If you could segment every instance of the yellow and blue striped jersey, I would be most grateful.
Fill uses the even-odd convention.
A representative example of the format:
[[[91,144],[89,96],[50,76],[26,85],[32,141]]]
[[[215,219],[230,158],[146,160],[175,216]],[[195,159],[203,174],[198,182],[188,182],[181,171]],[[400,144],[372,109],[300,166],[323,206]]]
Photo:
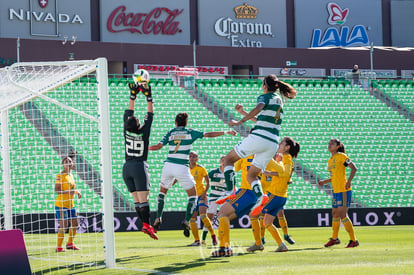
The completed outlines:
[[[237,172],[241,170],[242,173],[241,178],[241,184],[240,188],[252,190],[251,186],[247,179],[247,174],[253,160],[254,156],[252,155],[245,158],[241,159],[239,159],[234,165],[234,171]]]
[[[61,186],[61,190],[63,191],[74,190],[75,188],[75,182],[72,174],[63,173],[59,173],[58,175],[57,173],[55,184],[60,184]],[[55,206],[59,207],[72,208],[74,207],[74,194],[59,194],[56,199]]]
[[[270,172],[271,171],[278,172],[279,176],[272,177],[272,182],[268,190],[272,194],[281,197],[287,198],[288,183],[290,182],[291,176],[293,172],[294,167],[294,163],[291,154],[283,155],[283,161],[278,163],[272,159],[268,166]]]
[[[346,176],[346,168],[351,161],[346,154],[339,152],[334,155],[328,160],[328,170],[330,174],[333,191],[335,193],[345,192],[353,189],[351,188],[347,189],[345,187],[347,181]]]
[[[194,178],[196,185],[195,184],[196,192],[197,196],[200,196],[206,189],[206,187],[204,183],[205,176],[209,175],[208,174],[207,170],[202,166],[198,164],[194,167],[195,168],[190,169],[190,172]]]

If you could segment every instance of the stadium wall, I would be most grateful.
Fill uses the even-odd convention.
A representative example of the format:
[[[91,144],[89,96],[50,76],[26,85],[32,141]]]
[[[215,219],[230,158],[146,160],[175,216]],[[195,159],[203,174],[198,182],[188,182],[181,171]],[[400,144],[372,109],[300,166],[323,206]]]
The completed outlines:
[[[325,1],[319,0],[311,2],[300,0],[277,0],[252,1],[248,4],[258,8],[257,22],[272,25],[273,38],[254,34],[247,36],[239,31],[236,35],[238,39],[263,40],[263,48],[232,47],[229,39],[223,36],[218,37],[213,31],[216,20],[221,17],[226,17],[234,23],[243,24],[256,21],[235,17],[233,8],[245,2],[233,0],[224,2],[216,0],[212,1],[191,1],[187,0],[173,1],[142,1],[138,6],[135,1],[129,0],[122,1],[76,0],[58,6],[58,12],[75,22],[55,22],[50,18],[43,17],[48,8],[52,9],[57,0],[51,0],[46,8],[42,8],[35,2],[33,8],[36,16],[28,16],[28,1],[3,2],[0,5],[6,12],[0,16],[0,67],[9,65],[17,61],[17,37],[21,38],[20,49],[20,61],[55,61],[73,59],[93,59],[103,56],[110,62],[118,62],[125,65],[122,71],[114,71],[109,73],[132,74],[134,64],[164,64],[193,65],[193,40],[197,45],[197,66],[229,66],[229,74],[234,74],[232,67],[241,65],[250,67],[249,74],[257,75],[259,67],[285,68],[288,61],[293,61],[298,68],[324,68],[329,76],[331,69],[349,68],[358,63],[362,69],[370,69],[370,53],[368,48],[360,49],[343,47],[331,48],[311,48],[309,35],[318,28],[324,34],[328,29],[339,35],[345,25],[350,29],[356,26],[366,26],[370,41],[376,46],[373,57],[374,69],[396,69],[399,76],[403,70],[413,69],[414,54],[412,49],[380,48],[386,46],[400,46],[391,42],[404,40],[404,46],[412,44],[414,40],[413,34],[406,30],[409,26],[402,1],[389,0],[349,2],[341,0],[333,1],[345,10],[349,8],[350,14],[344,25],[329,25],[327,20],[329,16]],[[108,32],[108,22],[109,14],[120,5],[126,5],[126,12],[144,13],[163,6],[184,11],[174,19],[181,31],[171,35],[130,33],[125,31]],[[361,7],[375,3],[368,16]],[[274,17],[285,18],[282,22],[274,21]],[[412,5],[414,1],[404,1],[404,4]],[[277,15],[268,12],[269,9],[277,11]],[[75,42],[71,39],[74,33],[77,37]],[[306,37],[305,42],[300,42],[299,38]],[[314,9],[309,15],[307,7]],[[66,35],[68,43],[62,43]],[[265,44],[267,38],[272,43]],[[351,42],[350,46],[359,45]],[[50,16],[55,16],[53,11]]]
[[[205,46],[197,46],[197,64],[204,66],[229,66],[229,74],[233,74],[232,65],[239,65],[244,64],[252,66],[252,75],[259,75],[259,67],[285,67],[288,60],[297,61],[297,67],[304,68],[324,68],[329,76],[331,69],[351,68],[355,64],[359,64],[361,69],[370,69],[370,58],[369,49],[354,49],[340,48],[322,49],[318,48],[314,49],[282,48],[277,49],[267,48],[240,48]],[[193,46],[169,45],[96,42],[76,42],[75,46],[62,45],[61,41],[22,39],[20,43],[20,59],[27,62],[38,61],[49,61],[68,60],[70,53],[74,53],[76,60],[94,59],[104,56],[111,62],[121,61],[126,63],[126,73],[132,73],[134,64],[176,64],[182,66],[188,66],[193,64]],[[400,50],[392,48],[374,48],[374,69],[395,69],[400,76],[402,70],[413,69],[414,50]],[[0,38],[0,64],[16,62],[16,39],[6,38]]]
[[[384,226],[407,225],[414,225],[414,208],[351,208],[348,214],[354,226]],[[285,214],[290,227],[331,227],[331,209],[293,209],[295,210],[286,209]],[[57,233],[57,224],[53,213],[44,213],[40,214],[14,215],[14,224],[18,225],[16,228],[28,233]],[[141,223],[134,212],[114,212],[114,228],[115,232],[139,231],[141,227]],[[79,233],[94,232],[102,232],[102,223],[101,216],[95,215],[91,213],[79,213]],[[164,212],[163,219],[162,230],[177,230],[181,229],[181,222],[184,218],[186,212]],[[250,220],[247,214],[231,222],[232,228],[250,228]],[[212,223],[217,227],[218,224],[215,218]],[[1,225],[3,225],[3,215],[0,216]],[[155,213],[152,213],[152,221],[155,217]],[[26,219],[32,221],[29,223],[25,223]],[[201,225],[200,220],[197,221]]]

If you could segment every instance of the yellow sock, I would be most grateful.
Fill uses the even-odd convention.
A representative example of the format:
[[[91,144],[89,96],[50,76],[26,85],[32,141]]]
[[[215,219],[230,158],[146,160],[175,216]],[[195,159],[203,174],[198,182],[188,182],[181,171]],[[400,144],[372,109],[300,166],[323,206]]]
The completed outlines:
[[[204,225],[208,230],[211,235],[215,235],[215,233],[210,220],[206,214],[201,214],[200,217],[201,218]]]
[[[274,224],[270,224],[266,226],[266,229],[270,232],[272,236],[278,244],[280,247],[280,245],[282,242],[282,240],[279,232]]]
[[[264,225],[264,218],[263,216],[259,216],[260,232],[261,238],[264,238],[265,236],[265,231],[266,229]]]
[[[57,239],[57,247],[62,247],[62,242],[63,244],[65,230],[60,229],[58,230]]]
[[[348,217],[344,217],[346,218],[342,219],[342,222],[352,241],[356,241],[355,233],[354,232],[353,225],[351,221],[351,220],[348,219]]]
[[[77,229],[75,228],[70,228],[69,231],[69,235],[68,242],[66,243],[72,244],[75,236],[76,234]]]
[[[230,233],[229,235],[230,229],[230,221],[229,217],[225,216],[221,216],[219,219],[219,229],[218,227],[219,233],[220,247],[230,247]]]
[[[282,230],[284,234],[284,235],[288,235],[288,226],[286,218],[284,216],[282,217],[278,217],[278,219],[279,225]]]
[[[339,217],[337,218],[333,218],[332,222],[332,226],[333,232],[332,239],[334,239],[338,238],[338,235],[340,227],[340,219]]]
[[[195,218],[191,218],[190,221],[190,227],[195,241],[199,241],[199,236],[198,227],[196,221],[196,219]]]
[[[258,245],[258,247],[261,243],[261,235],[260,224],[258,218],[259,217],[252,217],[250,218],[252,229],[252,230],[256,245]]]

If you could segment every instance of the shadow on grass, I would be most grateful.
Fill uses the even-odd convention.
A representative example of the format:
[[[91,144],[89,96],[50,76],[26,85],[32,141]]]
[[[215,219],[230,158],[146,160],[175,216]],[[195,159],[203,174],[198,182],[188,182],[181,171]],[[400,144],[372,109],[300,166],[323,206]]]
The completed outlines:
[[[204,266],[210,263],[218,262],[218,261],[223,263],[228,262],[229,262],[226,257],[222,257],[218,258],[204,258],[194,259],[193,261],[189,262],[175,263],[162,267],[156,268],[157,272],[149,273],[152,274],[158,274],[163,273],[161,274],[170,273],[174,273],[187,270],[188,269]]]
[[[53,274],[56,272],[63,271],[61,270],[66,270],[71,274],[78,274],[86,272],[91,272],[93,267],[93,270],[97,270],[101,269],[103,270],[105,268],[104,263],[104,261],[97,261],[99,262],[87,263],[80,263],[61,266],[57,266],[55,267],[37,271],[33,273],[34,275],[49,274]]]
[[[90,272],[94,270],[105,269],[105,265],[104,261],[98,261],[96,262],[82,263],[64,264],[66,265],[57,266],[37,271],[33,273],[34,275],[49,274],[54,274],[54,273],[59,271],[66,270],[71,274],[79,274],[87,272]],[[151,257],[144,257],[136,255],[137,256],[131,256],[119,258],[116,259],[116,263],[120,264],[124,264],[129,262],[133,262],[139,260],[144,260]]]

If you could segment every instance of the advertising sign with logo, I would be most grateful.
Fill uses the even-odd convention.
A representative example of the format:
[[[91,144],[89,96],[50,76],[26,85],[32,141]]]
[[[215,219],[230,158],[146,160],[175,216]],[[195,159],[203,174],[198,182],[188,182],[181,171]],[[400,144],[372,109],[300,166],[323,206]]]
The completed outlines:
[[[382,69],[376,69],[372,71],[375,73],[375,77],[378,78],[396,78],[397,76],[397,72],[396,70],[388,69],[390,70]],[[331,69],[331,75],[334,76],[340,77],[342,76],[346,76],[346,72],[347,73],[351,72],[351,69]],[[370,71],[369,69],[360,69],[361,73],[361,76],[365,74],[366,75],[367,75],[371,72]]]
[[[377,46],[383,45],[382,34],[382,16],[381,1],[371,0],[360,1],[356,0],[345,1],[343,0],[332,1],[328,0],[314,0],[311,4],[306,0],[295,0],[295,39],[297,48],[322,47],[347,47],[368,46],[372,42]]]
[[[0,17],[0,37],[7,38],[42,39],[57,39],[61,40],[65,36],[70,39],[85,41],[91,41],[91,35],[90,8],[90,2],[81,0],[62,1],[54,0],[16,0],[12,1],[0,1],[0,8],[1,12]]]
[[[322,77],[326,76],[326,73],[324,68],[287,68],[288,67],[280,68],[259,67],[259,75],[264,76],[271,74],[274,74],[281,77]]]
[[[189,4],[189,0],[180,0],[170,1],[166,0],[150,1],[122,0],[106,0],[100,2],[101,14],[101,40],[105,42],[130,43],[163,44],[190,45],[190,27]]]
[[[248,2],[232,0],[223,1],[217,0],[199,1],[198,7],[199,29],[199,45],[256,48],[274,48],[287,46],[286,32],[286,4],[284,0],[270,0],[252,1]]]
[[[177,65],[167,65],[147,64],[134,64],[134,71],[138,69],[144,69],[148,71],[150,73],[156,75],[166,75],[170,72],[176,71],[176,70],[181,67]],[[228,75],[228,67],[224,66],[198,66],[196,67],[197,75]],[[189,67],[194,68],[191,66],[183,66],[185,67]]]

